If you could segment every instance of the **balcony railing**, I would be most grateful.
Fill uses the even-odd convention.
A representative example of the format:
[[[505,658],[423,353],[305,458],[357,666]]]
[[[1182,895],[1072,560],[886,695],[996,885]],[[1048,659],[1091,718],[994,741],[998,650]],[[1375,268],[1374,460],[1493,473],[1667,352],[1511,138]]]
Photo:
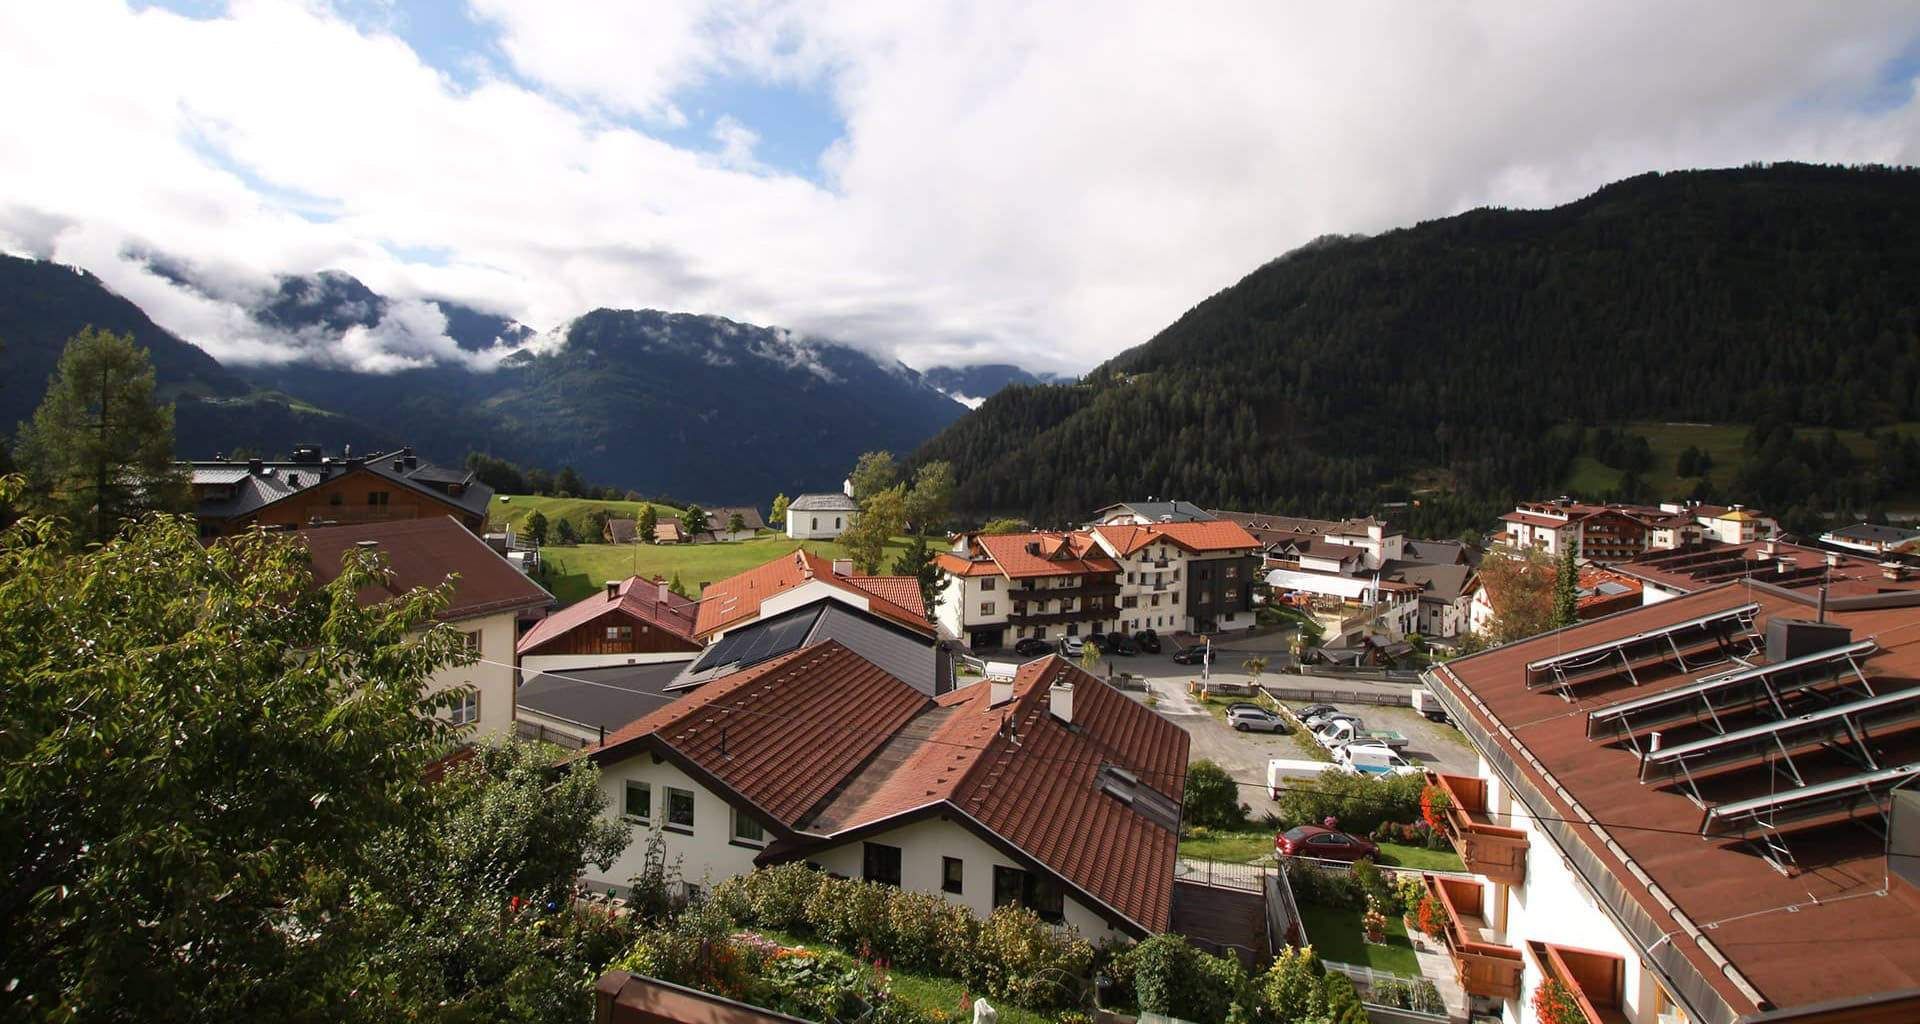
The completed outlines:
[[[1116,614],[1116,609],[1100,607],[1098,608],[1084,608],[1062,612],[1010,612],[1007,620],[1009,624],[1019,626],[1052,625],[1079,622],[1095,622],[1113,618]]]
[[[1011,589],[1009,593],[1017,599],[1038,601],[1071,598],[1107,596],[1117,596],[1122,588],[1118,582],[1100,581],[1065,587],[1050,588],[1044,587],[1019,587]]]
[[[1447,806],[1441,825],[1469,870],[1503,884],[1518,885],[1525,881],[1528,840],[1526,831],[1493,824],[1486,812],[1486,781],[1475,777],[1442,774],[1429,771],[1427,781],[1447,793]]]
[[[1543,975],[1558,980],[1568,988],[1591,1024],[1630,1024],[1622,1006],[1622,997],[1625,965],[1622,957],[1593,951],[1528,941],[1527,952]]]
[[[1446,926],[1442,936],[1462,988],[1470,994],[1496,999],[1519,998],[1523,969],[1522,954],[1517,949],[1488,941],[1490,930],[1482,915],[1482,889],[1476,882],[1425,874],[1423,878],[1429,893],[1438,898],[1444,910]]]

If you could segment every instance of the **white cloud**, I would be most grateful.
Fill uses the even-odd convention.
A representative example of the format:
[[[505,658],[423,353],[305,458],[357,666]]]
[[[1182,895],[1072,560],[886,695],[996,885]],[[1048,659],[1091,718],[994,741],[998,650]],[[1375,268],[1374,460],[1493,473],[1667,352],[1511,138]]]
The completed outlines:
[[[397,300],[447,296],[546,328],[599,305],[701,311],[838,338],[915,363],[1000,361],[1074,371],[1149,337],[1193,304],[1269,259],[1322,233],[1375,232],[1483,204],[1547,205],[1643,170],[1782,160],[1920,162],[1920,117],[1913,99],[1868,113],[1854,103],[1920,30],[1914,5],[1221,4],[1182,9],[1159,4],[653,4],[472,0],[515,75],[460,84],[427,65],[399,39],[297,2],[236,2],[227,18],[195,21],[100,0],[0,6],[0,93],[14,97],[0,154],[0,245],[84,264],[171,327],[224,358],[311,358],[301,341],[264,335],[237,307],[280,274],[340,268]],[[847,129],[828,156],[825,187],[756,162],[775,126],[719,119],[701,128],[714,150],[679,149],[654,136],[687,116],[675,96],[727,74],[830,89]],[[453,357],[439,328],[414,317],[352,340],[347,357],[365,364]],[[122,254],[132,247],[179,255],[214,278],[207,295],[181,290]],[[393,255],[423,248],[446,254],[428,266]]]

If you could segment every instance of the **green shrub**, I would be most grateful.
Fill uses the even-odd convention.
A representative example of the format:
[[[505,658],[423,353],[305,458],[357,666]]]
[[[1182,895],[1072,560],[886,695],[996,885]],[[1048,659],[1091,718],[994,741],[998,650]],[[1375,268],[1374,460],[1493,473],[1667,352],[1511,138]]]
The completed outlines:
[[[1395,915],[1402,913],[1404,909],[1400,902],[1398,894],[1378,867],[1369,859],[1363,858],[1354,864],[1350,874],[1364,901],[1369,900],[1384,913]]]
[[[1365,894],[1356,881],[1353,873],[1345,870],[1325,868],[1309,862],[1295,860],[1286,865],[1287,878],[1298,902],[1331,907],[1359,907],[1365,904]]]
[[[1077,1005],[1094,957],[1092,945],[1075,933],[1055,929],[1026,908],[1011,904],[999,907],[980,925],[969,979],[983,986],[988,993],[1040,1011]]]
[[[1184,821],[1186,825],[1213,828],[1237,828],[1245,823],[1247,809],[1239,800],[1238,785],[1222,767],[1211,760],[1201,759],[1189,764],[1184,793]]]
[[[787,863],[754,871],[729,878],[715,887],[710,900],[739,922],[755,927],[784,931],[793,931],[807,926],[805,911],[809,899],[816,893],[828,876],[801,863]]]
[[[883,951],[899,966],[957,975],[964,974],[973,956],[977,940],[978,923],[971,911],[936,894],[916,891],[899,891],[893,894],[888,907],[887,943]]]
[[[1139,1009],[1144,1013],[1160,1013],[1205,1024],[1223,1024],[1234,1003],[1247,986],[1237,958],[1213,957],[1195,948],[1183,937],[1171,933],[1153,936],[1140,944],[1131,954]]]
[[[805,904],[804,917],[807,927],[824,940],[866,955],[890,949],[889,912],[891,898],[901,890],[878,883],[825,877]]]
[[[1269,969],[1257,982],[1255,994],[1264,1018],[1284,1022],[1293,1022],[1324,1014],[1326,1003],[1322,979],[1326,972],[1317,955],[1311,947],[1285,949],[1275,958]]]
[[[1369,1019],[1355,987],[1347,976],[1338,972],[1330,972],[1322,979],[1326,1008],[1325,1013],[1331,1024],[1369,1024]]]
[[[1369,1001],[1377,1005],[1401,1008],[1410,1008],[1412,1004],[1412,988],[1405,982],[1391,977],[1371,982],[1369,990]]]
[[[1425,781],[1418,775],[1390,776],[1381,777],[1328,772],[1314,778],[1294,781],[1280,797],[1280,818],[1289,825],[1320,824],[1327,818],[1334,818],[1342,830],[1358,834],[1369,834],[1383,822],[1412,820],[1420,814],[1419,800]]]
[[[1446,1012],[1445,1002],[1436,986],[1432,981],[1422,978],[1412,988],[1410,999],[1410,1008],[1420,1012],[1442,1014]]]

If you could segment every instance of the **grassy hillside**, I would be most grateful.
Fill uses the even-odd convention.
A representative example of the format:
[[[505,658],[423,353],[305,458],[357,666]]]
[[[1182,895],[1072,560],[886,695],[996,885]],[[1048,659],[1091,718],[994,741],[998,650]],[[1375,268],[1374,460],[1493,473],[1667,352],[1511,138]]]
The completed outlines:
[[[652,503],[659,517],[680,516],[684,510],[655,503],[630,501],[548,497],[535,495],[495,495],[489,507],[489,520],[495,523],[508,523],[518,529],[532,511],[537,510],[544,514],[551,525],[564,518],[572,520],[576,526],[582,526],[587,516],[596,509],[605,509],[615,517],[637,519],[646,506]]]
[[[1650,492],[1679,498],[1691,492],[1698,478],[1679,477],[1674,467],[1681,452],[1691,445],[1710,456],[1713,466],[1706,476],[1717,492],[1726,492],[1746,458],[1744,442],[1750,428],[1744,424],[1638,422],[1626,425],[1623,429],[1646,439],[1653,453],[1653,466],[1644,476]],[[1594,499],[1617,489],[1624,474],[1619,470],[1605,465],[1589,455],[1576,456],[1562,485],[1568,494]],[[1859,430],[1836,429],[1833,434],[1858,458],[1869,461],[1875,457],[1875,442]],[[1920,437],[1920,423],[1908,422],[1877,429],[1876,434],[1896,433]],[[1905,494],[1889,499],[1887,505],[1895,509],[1920,507],[1920,494]]]
[[[548,545],[541,550],[549,571],[544,583],[565,606],[598,592],[605,580],[623,579],[631,575],[679,577],[691,593],[706,583],[717,581],[759,565],[801,547],[827,558],[842,557],[846,552],[839,543],[831,541],[797,541],[772,533],[750,541],[676,545],[612,544]],[[888,547],[888,562],[907,546],[908,538],[896,536]]]

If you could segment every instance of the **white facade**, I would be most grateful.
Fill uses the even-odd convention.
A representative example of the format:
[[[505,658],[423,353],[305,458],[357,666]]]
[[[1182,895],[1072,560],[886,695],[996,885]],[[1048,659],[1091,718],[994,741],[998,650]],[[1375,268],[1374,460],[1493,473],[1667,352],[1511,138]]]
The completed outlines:
[[[794,539],[812,539],[829,540],[838,538],[849,528],[858,512],[850,510],[795,510],[790,508],[787,514],[785,530],[787,537]]]
[[[1115,602],[1119,629],[1130,634],[1147,629],[1163,632],[1188,630],[1192,625],[1182,602],[1184,572],[1187,553],[1172,543],[1164,541],[1148,545],[1126,557],[1117,556],[1106,540],[1096,532],[1095,536],[1109,555],[1113,555],[1121,567],[1121,590]]]
[[[628,825],[631,841],[617,860],[606,868],[588,864],[583,881],[596,890],[616,889],[624,892],[631,879],[644,870],[647,845],[653,831],[660,831],[667,866],[677,865],[682,880],[705,888],[750,870],[772,834],[763,830],[759,844],[735,835],[741,813],[668,761],[658,761],[644,751],[602,767],[600,787],[606,802],[605,817]],[[864,875],[865,843],[883,844],[901,849],[901,887],[939,894],[984,918],[992,912],[995,868],[1026,869],[968,828],[953,820],[923,819],[816,852],[807,859],[832,873],[857,879]],[[1125,935],[1069,892],[1062,898],[1064,923],[1094,942]],[[690,795],[693,813],[690,827],[667,818],[669,794]],[[645,819],[625,814],[629,785],[644,786],[649,813]],[[961,893],[943,891],[944,857],[961,861]]]
[[[1321,538],[1329,543],[1351,547],[1364,552],[1364,568],[1371,570],[1379,569],[1385,561],[1403,558],[1405,534],[1389,532],[1384,524],[1373,522],[1357,529],[1347,528],[1326,533]]]
[[[936,609],[938,624],[950,635],[965,642],[968,631],[980,628],[1005,628],[1010,605],[1009,590],[1010,581],[997,573],[979,576],[961,576],[947,573],[947,585],[941,590]]]
[[[808,859],[833,873],[856,879],[862,877],[864,866],[864,844],[871,842],[901,848],[902,888],[942,894],[949,900],[967,907],[983,920],[993,912],[994,868],[1025,870],[1023,866],[981,838],[969,828],[953,820],[924,819],[825,850]],[[1109,937],[1124,937],[1126,933],[1111,927],[1097,912],[1085,906],[1070,892],[1062,898],[1064,923],[1095,944]],[[943,858],[957,858],[962,864],[962,891],[958,894],[942,891]]]
[[[469,738],[477,742],[496,742],[512,735],[516,712],[514,654],[518,636],[514,609],[450,623],[451,627],[466,634],[478,660],[469,665],[444,667],[428,678],[427,691],[436,694],[460,686],[472,686],[474,692],[468,703],[450,714],[455,723],[471,723],[475,727]],[[440,714],[446,718],[450,713],[443,710]]]
[[[600,788],[606,800],[604,816],[629,825],[631,841],[617,860],[608,869],[588,864],[583,878],[596,889],[625,886],[644,869],[647,844],[651,830],[660,829],[667,865],[678,864],[681,877],[689,883],[706,886],[753,869],[753,860],[765,846],[734,838],[736,812],[727,801],[696,782],[671,761],[655,761],[650,752],[642,750],[634,756],[601,766]],[[673,823],[668,819],[669,799],[675,793],[692,795],[693,810],[691,825]],[[650,813],[644,818],[626,815],[629,782],[646,790]]]
[[[1486,782],[1489,819],[1528,833],[1525,882],[1514,887],[1477,877],[1483,896],[1484,919],[1492,933],[1481,937],[1486,941],[1523,950],[1522,986],[1519,999],[1504,1002],[1503,1019],[1528,1024],[1539,1024],[1532,1006],[1534,992],[1545,981],[1536,963],[1523,952],[1528,941],[1619,956],[1624,962],[1621,1010],[1632,1024],[1680,1024],[1686,1017],[1675,1015],[1673,1000],[1666,998],[1657,978],[1642,966],[1639,952],[1560,852],[1553,837],[1536,823],[1534,810],[1516,802],[1497,774],[1481,759],[1476,772]]]

